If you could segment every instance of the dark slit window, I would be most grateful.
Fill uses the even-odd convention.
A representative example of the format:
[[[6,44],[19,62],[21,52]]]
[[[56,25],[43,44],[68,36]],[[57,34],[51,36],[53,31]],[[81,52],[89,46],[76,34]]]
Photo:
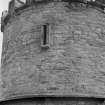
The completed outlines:
[[[47,25],[45,25],[43,26],[44,30],[43,28],[44,32],[43,43],[45,46],[47,43]]]
[[[41,45],[43,47],[49,47],[49,24],[46,24],[42,26],[42,32]]]

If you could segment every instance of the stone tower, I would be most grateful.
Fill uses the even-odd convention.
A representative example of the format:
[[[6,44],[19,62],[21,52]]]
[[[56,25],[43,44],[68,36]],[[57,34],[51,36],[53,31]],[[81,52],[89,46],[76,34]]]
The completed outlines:
[[[8,7],[8,11],[3,12],[1,20],[1,30],[3,33],[3,39],[2,62],[1,78],[2,82],[1,88],[2,92],[0,97],[1,103],[0,105],[98,105],[103,104],[105,96],[105,22],[104,5],[103,5],[97,1],[93,2],[93,1],[79,0],[70,2],[70,0],[22,0],[11,0]]]

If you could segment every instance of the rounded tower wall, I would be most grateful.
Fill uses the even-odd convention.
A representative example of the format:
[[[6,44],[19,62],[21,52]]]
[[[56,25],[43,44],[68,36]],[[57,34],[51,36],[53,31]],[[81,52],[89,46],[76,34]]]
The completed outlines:
[[[105,22],[104,18],[104,14],[90,6],[87,9],[86,4],[76,3],[70,4],[66,2],[52,2],[45,4],[39,4],[35,6],[31,6],[27,8],[15,17],[11,17],[10,20],[5,27],[4,32],[3,40],[2,63],[2,82],[3,80],[2,87],[2,96],[5,99],[9,99],[17,97],[21,97],[36,96],[34,97],[43,96],[56,96],[60,97],[64,96],[64,97],[68,96],[79,97],[104,97],[105,93],[104,94],[105,89],[104,82],[104,74],[103,76],[105,62],[104,55],[105,42],[104,33],[105,35],[104,26]]]

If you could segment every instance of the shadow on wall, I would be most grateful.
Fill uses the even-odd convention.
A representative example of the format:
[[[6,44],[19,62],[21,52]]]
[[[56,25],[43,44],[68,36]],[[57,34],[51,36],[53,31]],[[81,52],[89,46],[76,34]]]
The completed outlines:
[[[88,98],[83,98],[69,97],[36,97],[38,98],[34,97],[30,97],[32,98],[27,98],[15,99],[2,102],[0,104],[5,105],[13,105],[11,104],[16,105],[21,105],[19,104],[24,105],[104,105],[104,100],[102,99]]]

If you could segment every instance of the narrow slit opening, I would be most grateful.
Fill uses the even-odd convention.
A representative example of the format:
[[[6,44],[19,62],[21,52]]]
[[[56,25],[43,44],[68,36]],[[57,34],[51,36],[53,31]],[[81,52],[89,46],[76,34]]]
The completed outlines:
[[[43,29],[44,27],[44,31],[43,40],[43,45],[46,45],[47,43],[47,25],[44,25]]]

